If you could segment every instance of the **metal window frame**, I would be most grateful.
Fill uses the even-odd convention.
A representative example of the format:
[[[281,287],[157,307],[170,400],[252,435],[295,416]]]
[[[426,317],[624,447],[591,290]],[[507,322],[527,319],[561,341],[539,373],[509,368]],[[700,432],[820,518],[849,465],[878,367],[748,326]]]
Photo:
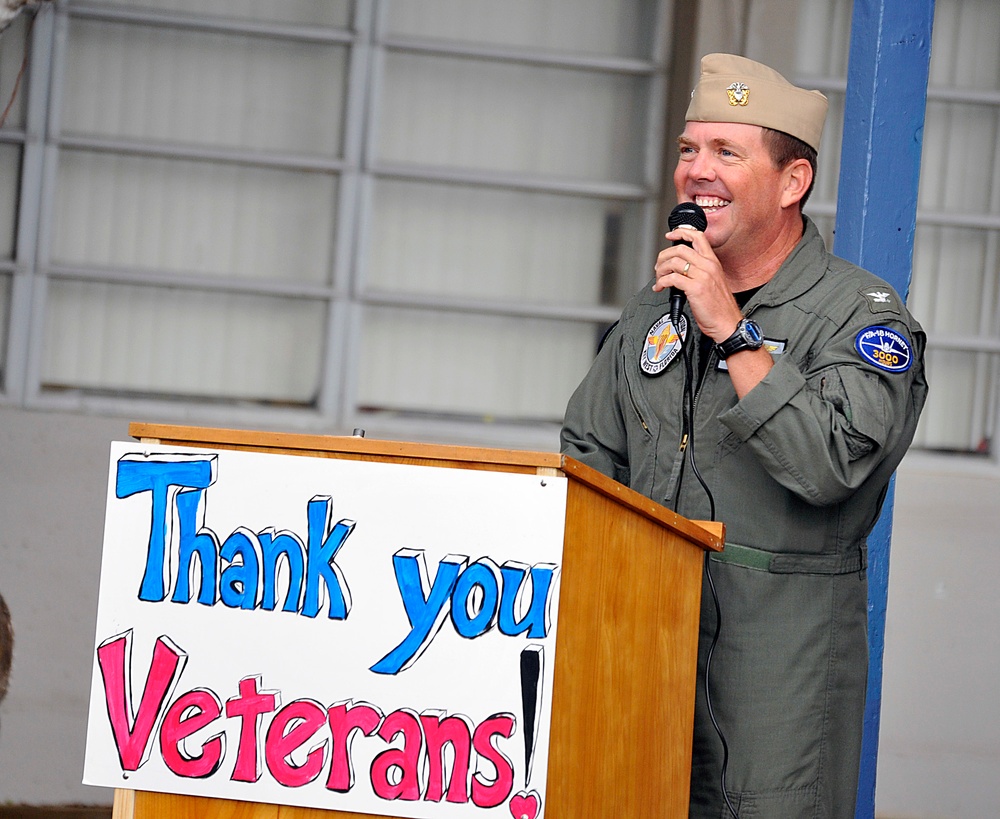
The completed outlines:
[[[30,408],[277,428],[344,431],[366,426],[390,437],[495,442],[502,445],[553,446],[558,425],[536,422],[493,424],[462,416],[444,418],[374,413],[357,407],[361,314],[369,306],[406,306],[478,315],[497,315],[601,324],[617,319],[619,307],[564,307],[440,298],[416,299],[365,287],[365,246],[372,229],[372,186],[378,179],[401,179],[623,200],[640,204],[644,243],[640,257],[653,259],[661,204],[662,167],[672,0],[654,0],[655,29],[650,60],[449,43],[386,35],[387,0],[355,0],[350,30],[229,19],[96,3],[48,4],[37,10],[31,50],[23,166],[8,352],[7,382],[0,401]],[[59,118],[70,23],[74,20],[91,20],[342,45],[348,50],[342,152],[339,158],[78,136],[62,133]],[[54,264],[49,256],[57,169],[62,151],[77,150],[327,173],[338,177],[333,249],[326,285],[211,277],[199,274]],[[52,392],[41,389],[42,346],[48,282],[69,279],[322,299],[327,317],[317,404],[308,408],[279,408],[230,402],[126,397],[83,391]],[[375,160],[374,146],[379,124],[377,108],[383,86],[382,61],[393,51],[642,76],[649,82],[642,184],[586,183],[521,175],[392,165]],[[5,131],[4,141],[16,141],[18,136]],[[635,270],[637,288],[646,276]]]
[[[4,404],[23,404],[27,390],[31,332],[35,317],[36,256],[40,226],[41,196],[44,174],[48,109],[48,91],[51,80],[49,55],[54,35],[54,13],[50,6],[26,13],[35,14],[26,48],[30,49],[28,67],[22,88],[27,96],[25,129],[19,140],[22,146],[21,189],[18,197],[16,243],[11,293],[6,368],[0,399]]]
[[[320,409],[331,401],[321,392],[315,409],[273,409],[263,405],[249,408],[230,401],[194,400],[167,401],[97,394],[88,391],[46,392],[40,387],[41,359],[48,282],[68,279],[153,286],[180,286],[186,289],[321,299],[333,306],[348,295],[347,255],[338,251],[353,231],[352,188],[342,182],[351,178],[351,126],[345,118],[343,155],[340,159],[275,152],[230,150],[213,147],[62,135],[58,115],[61,105],[63,67],[71,19],[94,20],[344,46],[348,51],[348,85],[345,109],[360,108],[352,98],[364,84],[356,78],[358,44],[364,42],[364,31],[355,25],[351,31],[311,26],[262,23],[129,8],[80,4],[41,7],[35,31],[44,25],[45,38],[32,49],[32,92],[28,108],[38,149],[25,157],[26,178],[19,210],[18,264],[24,273],[24,286],[15,294],[17,325],[12,331],[11,364],[19,367],[13,382],[19,386],[4,397],[32,409],[51,409],[113,415],[148,413],[171,419],[238,419],[245,423],[290,425],[296,428],[315,428],[323,419]],[[304,283],[210,277],[196,274],[52,264],[49,255],[56,173],[60,156],[65,149],[159,158],[238,164],[252,167],[323,173],[338,176],[335,226],[334,247],[339,248],[324,285]],[[364,21],[365,0],[356,4],[358,20]],[[320,380],[321,390],[328,389],[325,368]]]
[[[975,357],[976,385],[977,394],[973,406],[966,407],[972,429],[982,431],[982,437],[993,442],[989,458],[992,464],[1000,465],[1000,441],[996,438],[1000,426],[1000,303],[982,306],[992,315],[993,335],[958,334],[928,329],[928,352],[947,351],[966,353]],[[949,211],[919,206],[916,213],[916,230],[919,234],[922,227],[944,227],[981,230],[989,234],[986,249],[988,257],[996,259],[1000,251],[1000,213],[977,213]],[[992,109],[1000,123],[1000,90],[973,89],[950,86],[930,86],[927,90],[927,101],[982,106]],[[799,77],[800,82],[843,100],[846,93],[847,77],[810,77],[806,81]],[[978,442],[969,440],[968,450],[956,451],[934,447],[932,443],[915,443],[913,448],[934,452],[945,452],[960,458],[982,456],[977,450]],[[812,215],[833,218],[836,214],[836,201],[810,200],[807,210]],[[984,375],[989,372],[993,387],[987,394]],[[1000,276],[1000,268],[987,262],[987,268],[996,271],[993,276]],[[1000,196],[1000,190],[991,192],[994,199]]]
[[[366,247],[371,228],[373,183],[379,179],[399,179],[616,199],[641,203],[644,244],[639,257],[653,259],[657,220],[659,216],[664,123],[667,103],[666,68],[671,45],[670,30],[672,0],[655,0],[655,31],[651,59],[593,57],[492,46],[477,46],[386,35],[386,0],[376,0],[369,114],[371,125],[366,131],[362,226],[358,236],[359,248]],[[579,182],[505,173],[423,167],[377,162],[375,148],[379,123],[377,111],[384,82],[383,64],[387,53],[402,52],[588,71],[619,73],[647,77],[650,84],[650,104],[647,112],[642,185]],[[357,398],[361,311],[369,306],[394,306],[481,315],[495,315],[605,324],[617,319],[621,307],[537,305],[509,302],[478,302],[468,299],[412,296],[368,288],[363,281],[368,261],[359,252],[351,319],[350,352],[344,360],[347,371],[341,414],[351,428],[368,428],[391,436],[476,442],[487,440],[502,445],[551,447],[557,443],[558,423],[503,424],[485,423],[464,415],[436,418],[429,415],[372,412],[359,408]],[[646,278],[636,270],[635,290]]]

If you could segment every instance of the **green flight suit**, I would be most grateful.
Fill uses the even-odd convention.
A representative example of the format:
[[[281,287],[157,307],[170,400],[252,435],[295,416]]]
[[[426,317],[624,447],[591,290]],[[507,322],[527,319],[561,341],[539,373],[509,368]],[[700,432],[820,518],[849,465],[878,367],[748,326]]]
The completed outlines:
[[[724,365],[710,348],[707,362],[697,362],[699,333],[688,315],[688,342],[696,380],[702,363],[704,372],[694,397],[694,435],[684,438],[683,415],[685,364],[664,318],[669,312],[667,292],[656,293],[648,286],[631,299],[569,403],[562,432],[562,451],[692,519],[710,519],[712,510],[703,480],[715,500],[715,518],[727,525],[726,550],[710,562],[722,612],[721,635],[710,666],[711,703],[730,750],[725,786],[741,817],[854,817],[867,669],[867,537],[877,519],[892,474],[910,444],[927,391],[923,367],[925,335],[893,289],[872,274],[828,253],[815,225],[805,217],[804,236],[770,282],[753,295],[742,311],[760,324],[775,367],[739,402]],[[715,629],[715,607],[708,584],[703,589],[690,816],[718,818],[729,815],[721,796],[722,747],[707,713],[703,684],[707,651]],[[701,481],[685,459],[690,446]]]

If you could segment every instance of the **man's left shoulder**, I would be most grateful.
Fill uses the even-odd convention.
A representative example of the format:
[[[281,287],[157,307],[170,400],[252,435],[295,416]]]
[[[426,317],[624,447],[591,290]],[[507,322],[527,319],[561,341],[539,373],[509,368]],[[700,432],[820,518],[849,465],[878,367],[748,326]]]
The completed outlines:
[[[911,318],[903,300],[895,288],[876,275],[845,260],[831,256],[828,271],[829,279],[843,299],[844,306],[853,312],[888,318],[895,316],[907,321]]]
[[[832,308],[831,317],[838,314],[837,320],[845,337],[851,338],[854,351],[863,361],[879,370],[890,373],[904,373],[916,364],[916,371],[921,370],[925,336],[920,324],[910,312],[899,293],[887,282],[868,271],[842,259],[831,257],[832,261],[829,272],[837,283],[837,307]]]
[[[873,276],[871,276],[872,281],[864,283],[855,290],[859,302],[866,305],[873,314],[879,315],[888,313],[899,315],[904,313],[905,307],[897,292],[889,285]]]

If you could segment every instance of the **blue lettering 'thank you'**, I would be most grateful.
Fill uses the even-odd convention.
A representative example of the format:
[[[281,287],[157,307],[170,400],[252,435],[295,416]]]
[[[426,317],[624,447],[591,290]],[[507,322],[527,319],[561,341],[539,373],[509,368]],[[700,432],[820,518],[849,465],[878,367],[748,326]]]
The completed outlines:
[[[138,599],[156,603],[166,599],[172,586],[171,602],[188,603],[194,597],[193,582],[198,581],[197,601],[207,606],[221,602],[231,608],[274,610],[278,604],[277,580],[280,565],[287,568],[288,584],[282,609],[315,618],[326,602],[328,618],[345,620],[351,609],[350,590],[335,558],[354,528],[354,521],[342,520],[332,526],[332,499],[324,496],[313,497],[307,504],[307,541],[292,532],[266,529],[256,533],[240,526],[221,543],[216,533],[204,525],[207,488],[217,480],[218,458],[214,455],[187,456],[171,455],[169,459],[157,459],[137,454],[123,456],[117,463],[116,496],[122,498],[150,492],[151,513],[146,562]],[[170,558],[176,544],[177,570],[171,571]]]
[[[428,647],[449,615],[456,632],[464,638],[473,639],[495,628],[508,637],[524,633],[531,639],[547,637],[550,627],[550,601],[557,567],[552,564],[537,564],[531,567],[510,560],[501,567],[488,558],[481,558],[469,566],[467,556],[447,555],[440,562],[432,585],[429,580],[423,551],[402,548],[393,557],[394,572],[410,628],[404,640],[370,669],[376,673],[395,674],[411,666]]]

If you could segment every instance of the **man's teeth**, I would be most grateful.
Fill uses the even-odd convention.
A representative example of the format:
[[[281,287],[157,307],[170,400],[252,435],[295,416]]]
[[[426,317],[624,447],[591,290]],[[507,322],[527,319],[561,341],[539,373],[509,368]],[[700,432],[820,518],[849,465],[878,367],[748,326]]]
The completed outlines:
[[[707,198],[697,197],[694,202],[704,209],[719,208],[727,206],[730,202],[717,198]]]

